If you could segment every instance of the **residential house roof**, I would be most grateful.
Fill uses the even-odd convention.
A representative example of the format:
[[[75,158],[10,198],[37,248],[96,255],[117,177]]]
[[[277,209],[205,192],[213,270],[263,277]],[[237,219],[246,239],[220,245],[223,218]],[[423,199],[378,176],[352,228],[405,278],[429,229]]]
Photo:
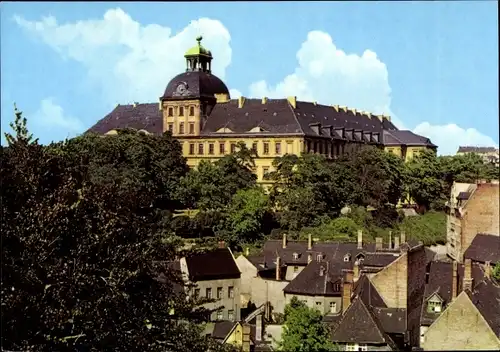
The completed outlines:
[[[489,278],[486,278],[476,285],[473,290],[469,295],[473,303],[477,308],[493,330],[497,337],[500,337],[500,285]]]
[[[468,258],[473,261],[480,262],[484,263],[488,261],[494,264],[500,262],[500,234],[495,235],[493,234],[477,234],[470,245],[464,253],[464,258]]]
[[[396,145],[417,146],[421,146],[436,147],[429,138],[418,135],[408,130],[384,130],[383,135],[384,141],[384,145],[389,145],[387,146]]]
[[[459,146],[457,153],[498,153],[500,150],[494,147],[486,147],[466,146]]]
[[[227,248],[217,248],[217,249],[203,253],[194,254],[186,258],[186,261],[191,282],[192,281],[197,281],[221,279],[240,278],[241,274],[239,269],[230,250]]]
[[[313,295],[331,296],[340,294],[342,268],[348,268],[348,265],[341,263],[334,263],[313,261],[305,268],[285,287],[284,292],[288,294]]]
[[[238,322],[228,321],[218,321],[214,323],[214,328],[212,333],[211,336],[216,339],[224,340],[231,331],[233,330],[234,326],[238,324]]]
[[[381,324],[384,332],[392,334],[404,334],[407,329],[407,310],[404,308],[397,308],[375,307],[370,307],[370,308],[377,318]]]
[[[381,323],[371,310],[367,308],[362,299],[354,299],[354,300],[343,316],[337,328],[333,331],[332,338],[333,342],[348,343],[379,344],[389,344],[393,345],[394,343],[384,331]]]

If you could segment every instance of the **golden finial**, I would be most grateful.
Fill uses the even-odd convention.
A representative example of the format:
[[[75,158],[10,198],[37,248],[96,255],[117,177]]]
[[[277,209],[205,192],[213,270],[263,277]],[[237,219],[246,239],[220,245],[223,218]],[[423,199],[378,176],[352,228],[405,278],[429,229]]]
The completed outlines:
[[[197,38],[196,36],[196,40],[198,43],[198,45],[201,45],[201,42],[203,38],[200,34]]]

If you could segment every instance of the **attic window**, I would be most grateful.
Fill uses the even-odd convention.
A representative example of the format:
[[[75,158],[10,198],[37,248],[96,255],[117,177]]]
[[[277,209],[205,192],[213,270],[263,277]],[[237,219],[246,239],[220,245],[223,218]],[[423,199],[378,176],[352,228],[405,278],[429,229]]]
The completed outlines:
[[[349,262],[351,260],[351,256],[350,254],[346,254],[344,257],[344,262]]]
[[[429,301],[428,304],[428,312],[433,313],[441,313],[442,309],[442,303],[440,302],[433,301]]]
[[[298,260],[299,258],[299,254],[295,252],[294,254],[293,252],[293,258],[294,260]]]
[[[277,116],[277,113],[275,112],[274,111],[273,116]]]
[[[246,111],[245,116],[248,116],[250,114],[247,112]]]
[[[317,254],[317,261],[321,261],[323,258],[323,254],[319,253],[321,254]]]

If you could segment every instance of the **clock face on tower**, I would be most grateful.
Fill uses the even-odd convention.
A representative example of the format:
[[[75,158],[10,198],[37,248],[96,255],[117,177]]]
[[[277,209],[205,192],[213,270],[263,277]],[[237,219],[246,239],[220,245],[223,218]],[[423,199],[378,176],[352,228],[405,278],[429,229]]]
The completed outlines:
[[[182,82],[180,83],[179,83],[176,89],[175,95],[185,95],[189,93],[188,88],[188,86],[186,82]]]

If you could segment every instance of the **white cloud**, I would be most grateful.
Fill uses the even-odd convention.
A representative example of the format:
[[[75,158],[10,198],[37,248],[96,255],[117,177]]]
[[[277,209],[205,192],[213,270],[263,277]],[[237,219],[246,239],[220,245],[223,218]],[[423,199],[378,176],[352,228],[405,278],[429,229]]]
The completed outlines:
[[[161,95],[170,79],[185,69],[185,60],[182,54],[190,47],[196,44],[195,37],[201,34],[204,38],[202,43],[210,49],[216,58],[213,62],[212,71],[222,79],[231,60],[230,34],[220,21],[207,18],[201,18],[190,23],[178,33],[173,33],[171,28],[155,24],[143,25],[133,19],[120,8],[107,10],[102,19],[84,20],[72,23],[59,24],[53,16],[44,17],[39,21],[30,21],[18,16],[13,17],[17,24],[42,40],[65,58],[78,61],[86,67],[91,78],[102,90],[107,103],[154,102]]]
[[[238,97],[242,96],[242,94],[239,90],[235,89],[230,89],[229,92],[232,99],[233,99],[240,98]]]
[[[273,86],[264,80],[252,83],[249,90],[252,97],[258,97],[267,96],[273,98],[296,95],[299,100],[314,101],[325,104],[333,104],[344,105],[378,114],[390,114],[393,122],[402,129],[404,124],[391,112],[391,90],[388,79],[388,71],[386,65],[378,58],[376,53],[368,49],[364,51],[362,55],[348,54],[336,47],[329,34],[321,31],[310,31],[297,54],[298,65],[294,72],[284,77],[282,81]]]
[[[422,122],[413,131],[414,133],[428,137],[434,144],[438,145],[438,153],[441,155],[454,155],[457,151],[459,146],[489,146],[498,147],[496,143],[492,138],[481,133],[473,128],[464,129],[455,124],[439,125],[433,125],[428,122]]]
[[[40,106],[36,112],[29,116],[27,116],[29,122],[37,132],[36,136],[42,135],[46,137],[47,133],[38,133],[43,132],[50,131],[50,137],[54,140],[63,139],[67,137],[72,137],[84,130],[84,124],[77,118],[66,114],[61,106],[55,103],[52,98],[47,98],[42,100]]]

